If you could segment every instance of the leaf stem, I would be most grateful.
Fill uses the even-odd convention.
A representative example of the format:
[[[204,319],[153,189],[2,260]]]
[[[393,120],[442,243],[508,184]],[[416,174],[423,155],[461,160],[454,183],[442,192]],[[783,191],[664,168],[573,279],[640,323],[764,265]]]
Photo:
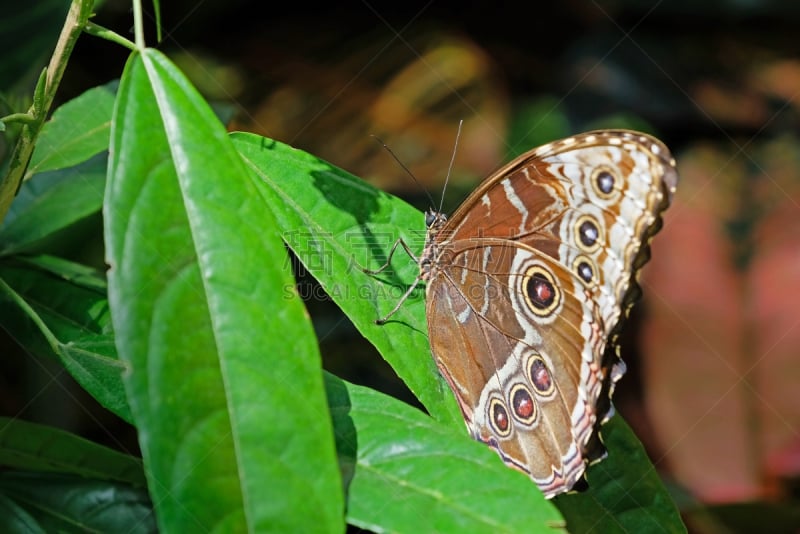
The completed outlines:
[[[26,300],[7,284],[4,280],[0,279],[0,294],[4,294],[7,299],[15,303],[29,318],[39,329],[54,353],[59,354],[59,350],[61,344],[55,335],[42,318],[30,305]]]
[[[29,124],[35,122],[36,118],[30,113],[26,112],[27,113],[14,113],[1,118],[0,117],[0,122],[8,124],[9,123],[20,122],[18,123]]]
[[[138,50],[135,43],[104,27],[89,21],[84,28],[84,31],[88,34],[116,43],[133,51],[137,51]]]

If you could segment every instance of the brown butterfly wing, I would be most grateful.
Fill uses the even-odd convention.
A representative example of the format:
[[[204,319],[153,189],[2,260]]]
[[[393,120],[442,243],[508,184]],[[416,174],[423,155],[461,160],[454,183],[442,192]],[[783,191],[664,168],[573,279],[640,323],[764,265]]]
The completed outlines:
[[[529,474],[548,497],[570,489],[582,476],[586,462],[604,454],[596,429],[607,417],[613,384],[625,370],[613,347],[606,351],[608,339],[613,343],[619,319],[633,301],[636,272],[647,259],[647,241],[660,226],[659,215],[669,202],[677,180],[674,163],[665,146],[650,136],[624,131],[592,132],[541,147],[515,160],[486,180],[441,228],[432,228],[429,236],[430,270],[427,274],[427,313],[433,357],[456,395],[473,436],[497,449],[506,463]]]

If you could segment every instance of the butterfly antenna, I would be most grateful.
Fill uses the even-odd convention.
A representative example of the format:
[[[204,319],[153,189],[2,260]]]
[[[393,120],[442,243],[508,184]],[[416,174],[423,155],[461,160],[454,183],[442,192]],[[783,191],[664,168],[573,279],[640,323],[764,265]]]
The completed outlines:
[[[432,207],[434,202],[430,194],[422,185],[412,172],[408,168],[396,155],[388,145],[375,135],[371,135],[393,158],[400,166],[411,178],[420,188],[425,194],[428,198]]]
[[[459,123],[453,150],[447,173],[442,191],[442,195],[438,212],[442,211],[445,193],[446,189],[451,173],[453,167],[459,141],[461,133],[463,122],[462,118]]]

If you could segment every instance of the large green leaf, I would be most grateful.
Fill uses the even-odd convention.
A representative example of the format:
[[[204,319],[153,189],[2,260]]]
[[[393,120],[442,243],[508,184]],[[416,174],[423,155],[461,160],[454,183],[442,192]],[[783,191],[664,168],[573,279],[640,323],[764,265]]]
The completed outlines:
[[[145,479],[141,461],[137,458],[118,452],[65,431],[16,419],[0,417],[0,465],[7,469],[39,471],[79,475],[83,477],[101,480],[115,480],[137,486],[145,486]]]
[[[42,356],[57,357],[75,380],[104,406],[127,421],[132,421],[121,377],[124,367],[117,357],[107,302],[105,279],[101,275],[86,267],[52,257],[39,256],[30,258],[22,257],[0,263],[0,325],[27,351]]]
[[[3,471],[0,476],[0,498],[0,510],[5,507],[12,515],[0,514],[0,532],[35,532],[111,532],[144,533],[157,532],[152,512],[152,504],[145,490],[114,481],[91,479],[78,476],[47,473],[34,473]]]
[[[158,51],[146,50],[130,59],[121,80],[112,126],[109,178],[104,209],[109,276],[109,297],[120,357],[131,366],[125,380],[160,526],[165,531],[225,530],[230,531],[334,532],[343,530],[343,495],[315,337],[302,303],[293,291],[293,281],[274,220],[218,119],[186,79]]]
[[[263,193],[269,201],[287,243],[325,290],[344,311],[363,335],[375,346],[431,414],[444,423],[463,432],[460,412],[445,382],[441,379],[430,355],[425,323],[418,318],[424,317],[424,287],[412,293],[385,326],[375,325],[375,320],[386,315],[399,301],[418,273],[418,266],[399,249],[393,260],[393,269],[380,276],[366,275],[361,268],[368,267],[374,269],[385,263],[391,248],[398,238],[404,239],[416,252],[420,252],[424,241],[424,218],[417,210],[400,200],[376,189],[350,174],[312,155],[255,135],[238,133],[232,135],[235,146],[254,171],[262,178]]]
[[[393,398],[370,389],[352,385],[328,374],[326,381],[331,411],[334,417],[340,456],[354,458],[355,470],[349,487],[348,522],[378,532],[455,532],[486,533],[545,532],[564,524],[555,508],[526,476],[507,468],[495,453],[461,433],[456,433],[419,411]]]

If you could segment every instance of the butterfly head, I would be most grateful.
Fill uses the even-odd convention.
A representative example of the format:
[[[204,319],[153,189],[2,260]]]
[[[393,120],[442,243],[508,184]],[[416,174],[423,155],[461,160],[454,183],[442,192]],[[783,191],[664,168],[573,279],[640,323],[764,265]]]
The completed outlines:
[[[436,230],[442,227],[447,221],[447,217],[443,212],[432,209],[428,209],[425,213],[425,223],[428,230]]]

